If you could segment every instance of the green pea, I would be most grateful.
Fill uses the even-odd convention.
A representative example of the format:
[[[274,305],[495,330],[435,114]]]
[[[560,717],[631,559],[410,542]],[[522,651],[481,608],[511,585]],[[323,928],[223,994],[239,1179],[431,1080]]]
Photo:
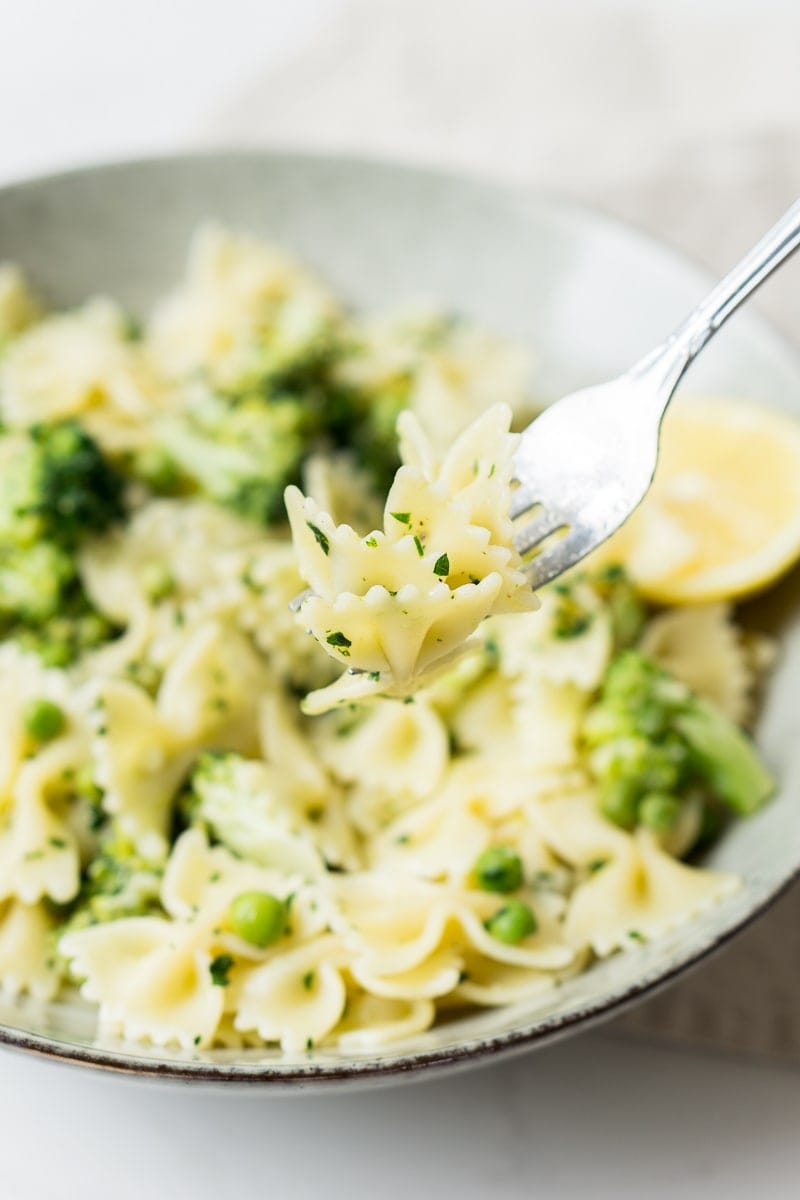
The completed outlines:
[[[499,941],[511,945],[516,944],[526,937],[536,932],[538,925],[534,912],[528,905],[518,899],[509,899],[496,913],[485,922],[485,927],[490,934]]]
[[[508,847],[496,846],[488,849],[481,854],[476,861],[474,869],[475,878],[481,890],[503,893],[508,893],[520,887],[523,881],[523,866],[519,855]]]
[[[269,893],[256,891],[242,893],[235,897],[230,906],[229,917],[232,930],[247,942],[260,948],[264,948],[276,942],[285,932],[288,914],[286,904],[282,901]]]
[[[603,786],[601,793],[601,810],[604,816],[615,824],[625,829],[630,830],[634,828],[637,822],[638,791],[632,782],[625,780],[607,781]]]
[[[674,828],[680,816],[681,810],[681,804],[679,800],[667,794],[656,792],[645,795],[640,803],[638,813],[640,822],[657,833],[668,833]]]
[[[67,723],[66,716],[60,706],[47,699],[38,699],[30,702],[26,707],[23,713],[23,722],[26,733],[35,741],[41,743],[52,740],[61,734],[65,728]]]

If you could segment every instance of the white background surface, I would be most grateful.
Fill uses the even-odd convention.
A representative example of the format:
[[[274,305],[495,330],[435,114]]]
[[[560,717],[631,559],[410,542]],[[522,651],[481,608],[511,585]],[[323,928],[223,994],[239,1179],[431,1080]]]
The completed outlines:
[[[0,180],[79,161],[212,143],[264,141],[360,149],[467,166],[576,194],[613,198],[634,179],[646,195],[669,161],[703,160],[712,146],[720,186],[713,221],[724,243],[726,230],[756,234],[734,205],[719,206],[743,170],[771,175],[764,149],[797,137],[800,118],[796,60],[800,19],[791,0],[498,0],[223,0],[136,0],[0,0]],[[4,1052],[0,1061],[0,1195],[11,1200],[234,1196],[429,1197],[682,1197],[797,1196],[800,1167],[800,1074],[773,1067],[696,1056],[590,1034],[512,1063],[392,1090],[275,1099],[136,1084]]]

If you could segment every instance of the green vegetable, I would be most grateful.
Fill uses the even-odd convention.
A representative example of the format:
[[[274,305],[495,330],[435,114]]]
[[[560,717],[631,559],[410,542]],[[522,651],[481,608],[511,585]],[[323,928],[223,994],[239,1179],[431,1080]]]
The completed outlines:
[[[479,887],[485,891],[507,893],[515,890],[520,887],[523,881],[523,866],[519,855],[506,846],[495,846],[484,851],[477,859],[474,868],[474,875]]]
[[[61,602],[58,615],[51,617],[42,623],[31,626],[18,623],[11,627],[9,634],[23,649],[37,654],[46,667],[66,667],[73,663],[85,652],[96,648],[111,639],[117,632],[108,620],[92,609],[82,590],[73,586]]]
[[[433,569],[434,574],[441,577],[447,577],[450,572],[450,567],[449,558],[447,553],[443,553],[435,562]]]
[[[3,467],[0,477],[0,541],[6,545],[29,546],[44,539],[50,540],[63,549],[73,549],[87,537],[103,532],[124,515],[122,476],[108,463],[97,444],[75,420],[32,426],[24,435],[6,435],[0,457]]]
[[[211,962],[209,966],[209,970],[212,981],[215,986],[226,987],[230,984],[229,973],[234,964],[234,960],[232,956],[228,954],[222,954],[215,957]]]
[[[209,392],[200,398],[191,407],[165,417],[156,425],[155,434],[163,451],[172,459],[186,482],[213,500],[256,522],[267,524],[283,518],[283,492],[287,484],[298,481],[302,459],[307,452],[314,417],[299,398],[273,401],[258,395],[248,395],[235,403]]]
[[[513,945],[518,943],[526,937],[536,932],[538,925],[535,915],[530,907],[522,901],[515,899],[508,899],[498,911],[485,922],[485,927],[490,934],[498,940],[506,944]]]
[[[0,626],[5,623],[19,623],[37,627],[58,613],[62,597],[75,578],[75,563],[72,555],[51,542],[44,541],[26,547],[10,546],[0,541]]]
[[[95,441],[73,420],[35,426],[23,433],[0,433],[0,624],[39,626],[59,613],[77,583],[76,551],[85,539],[102,533],[124,515],[122,476],[108,463]]]
[[[127,917],[161,914],[160,892],[164,866],[164,860],[143,857],[129,838],[114,833],[101,844],[99,851],[84,870],[78,897],[60,912],[61,922],[54,932],[56,947],[60,937],[68,931]],[[98,820],[91,825],[92,830],[99,828],[104,818],[100,805],[101,795],[88,770],[78,772],[72,783],[73,793],[97,812]]]
[[[680,801],[673,796],[656,792],[645,795],[640,801],[638,807],[638,818],[641,823],[657,833],[665,834],[674,829],[680,817],[682,806]]]
[[[694,703],[676,717],[676,727],[688,744],[693,766],[715,796],[737,812],[745,814],[758,810],[774,791],[774,780],[758,757],[751,740],[744,732],[729,721],[710,703],[695,696]]]
[[[274,770],[263,762],[249,759],[238,753],[223,751],[205,751],[199,757],[181,803],[183,819],[188,823],[200,826],[236,854],[268,866],[278,866],[289,872],[315,879],[321,865],[316,851],[304,840],[287,838],[276,850],[275,823],[275,807],[283,802],[283,792],[279,792]]]
[[[600,786],[602,812],[628,830],[640,822],[663,833],[676,825],[683,801],[700,787],[711,803],[718,801],[740,813],[753,812],[764,804],[775,786],[748,736],[730,721],[712,704],[692,693],[690,689],[636,650],[625,650],[611,662],[598,703],[589,710],[583,723],[582,736],[589,753],[589,766]]]
[[[257,947],[264,948],[275,942],[285,933],[288,915],[285,903],[269,893],[256,891],[240,893],[232,902],[229,913],[229,918],[232,930],[244,940]]]
[[[589,576],[587,580],[609,609],[615,646],[619,650],[627,648],[635,643],[643,628],[646,617],[645,605],[623,567],[618,565],[610,565]]]
[[[65,713],[61,707],[52,701],[42,698],[31,701],[23,711],[23,722],[25,730],[29,737],[39,743],[50,741],[59,736],[66,727],[67,721]]]
[[[125,472],[146,485],[149,489],[157,494],[170,496],[180,493],[182,486],[182,477],[180,469],[173,458],[163,447],[156,445],[148,445],[135,449],[123,458],[123,468]]]

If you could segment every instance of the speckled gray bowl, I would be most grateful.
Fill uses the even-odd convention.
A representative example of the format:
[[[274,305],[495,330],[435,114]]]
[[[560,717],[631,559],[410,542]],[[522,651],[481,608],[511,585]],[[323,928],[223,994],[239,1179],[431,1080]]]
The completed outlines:
[[[537,384],[544,398],[611,376],[634,361],[687,312],[709,283],[703,274],[637,233],[579,207],[462,178],[371,162],[256,152],[175,158],[98,167],[19,184],[0,191],[0,258],[19,261],[54,304],[70,303],[103,289],[140,311],[179,275],[191,230],[208,216],[275,238],[305,259],[356,305],[382,306],[423,297],[459,309],[530,346],[538,362]],[[0,1039],[6,1044],[78,1063],[146,1076],[273,1089],[367,1083],[476,1063],[538,1046],[613,1015],[696,963],[759,914],[800,868],[800,634],[794,617],[795,577],[761,603],[760,619],[780,636],[781,654],[763,710],[757,739],[781,782],[780,793],[764,812],[732,829],[708,860],[745,878],[744,889],[669,937],[596,965],[543,1000],[468,1017],[376,1053],[353,1057],[325,1051],[295,1060],[259,1051],[191,1054],[97,1040],[92,1014],[80,1005],[0,1002]],[[748,395],[800,413],[800,361],[790,348],[751,312],[739,315],[711,346],[687,382],[692,389]]]

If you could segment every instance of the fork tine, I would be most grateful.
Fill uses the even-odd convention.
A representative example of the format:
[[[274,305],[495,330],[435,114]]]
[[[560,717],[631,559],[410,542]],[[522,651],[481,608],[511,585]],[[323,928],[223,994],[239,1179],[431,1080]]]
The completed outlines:
[[[592,537],[590,531],[583,527],[571,527],[564,537],[544,549],[523,567],[534,591],[549,582],[579,561],[598,544],[598,539]]]
[[[563,518],[543,510],[538,513],[514,535],[514,544],[519,554],[523,556],[532,550],[547,537],[555,532],[565,524]]]
[[[523,484],[519,484],[512,492],[510,508],[510,514],[512,521],[515,520],[535,506],[539,502],[533,497]]]

